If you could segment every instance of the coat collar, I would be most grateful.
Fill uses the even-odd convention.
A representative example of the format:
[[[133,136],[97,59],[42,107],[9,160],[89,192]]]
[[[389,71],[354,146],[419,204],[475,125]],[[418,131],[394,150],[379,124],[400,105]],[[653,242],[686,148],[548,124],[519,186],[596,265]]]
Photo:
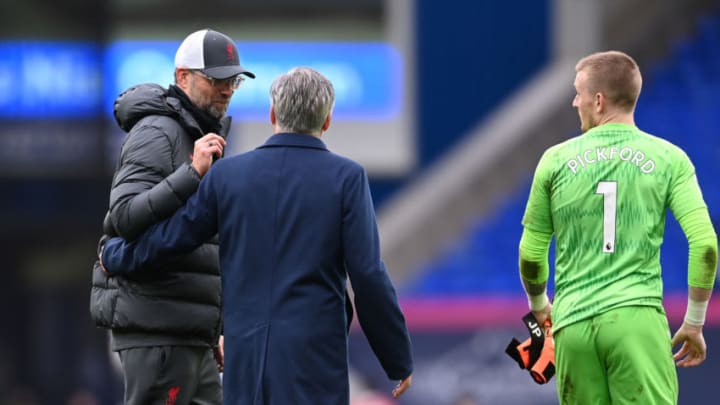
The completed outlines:
[[[321,139],[314,136],[297,133],[277,133],[268,138],[268,139],[260,148],[279,146],[301,147],[327,150],[327,147]]]

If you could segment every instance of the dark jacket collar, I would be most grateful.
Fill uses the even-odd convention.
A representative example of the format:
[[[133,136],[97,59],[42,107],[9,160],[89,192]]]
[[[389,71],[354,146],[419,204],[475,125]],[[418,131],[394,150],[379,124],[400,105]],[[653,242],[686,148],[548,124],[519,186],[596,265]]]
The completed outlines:
[[[326,146],[320,138],[310,135],[298,133],[277,133],[268,138],[268,140],[259,148],[281,146],[301,147],[327,150]]]

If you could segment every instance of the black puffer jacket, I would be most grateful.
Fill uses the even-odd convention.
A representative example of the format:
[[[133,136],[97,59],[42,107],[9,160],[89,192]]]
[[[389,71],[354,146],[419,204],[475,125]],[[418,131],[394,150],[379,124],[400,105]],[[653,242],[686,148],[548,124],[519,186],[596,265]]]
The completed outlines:
[[[203,131],[189,111],[183,108],[179,99],[167,95],[166,90],[157,85],[145,84],[131,88],[118,97],[115,106],[115,116],[121,128],[128,131],[113,180],[108,214],[103,225],[105,236],[121,236],[129,240],[134,239],[151,225],[169,217],[186,202],[199,186],[200,178],[190,165],[195,140],[203,136]],[[212,240],[192,252],[166,258],[156,267],[128,275],[107,276],[96,264],[93,273],[90,311],[96,325],[112,329],[115,350],[131,347],[175,344],[192,345],[215,345],[221,326],[220,296],[221,288],[217,240]],[[223,119],[219,135],[226,136],[230,121],[229,117]]]

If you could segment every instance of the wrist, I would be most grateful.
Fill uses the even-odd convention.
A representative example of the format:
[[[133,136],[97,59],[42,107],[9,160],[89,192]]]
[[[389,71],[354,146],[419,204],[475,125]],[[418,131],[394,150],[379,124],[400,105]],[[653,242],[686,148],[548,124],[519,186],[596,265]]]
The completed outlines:
[[[696,326],[700,326],[704,325],[708,305],[709,301],[698,301],[688,298],[688,303],[685,316],[684,321],[688,324]]]
[[[531,311],[538,312],[546,308],[549,304],[549,299],[547,294],[548,293],[544,292],[539,295],[528,295],[528,301],[529,307]]]
[[[194,162],[189,165],[191,175],[198,180],[199,180],[203,177],[197,167],[196,168]]]

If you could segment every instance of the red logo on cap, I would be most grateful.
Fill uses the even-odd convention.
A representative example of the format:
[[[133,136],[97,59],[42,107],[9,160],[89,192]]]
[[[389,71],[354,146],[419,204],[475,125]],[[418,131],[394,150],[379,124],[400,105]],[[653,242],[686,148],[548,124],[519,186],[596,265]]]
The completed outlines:
[[[234,48],[232,44],[227,44],[226,49],[227,55],[227,59],[228,61],[232,61],[234,58]]]

